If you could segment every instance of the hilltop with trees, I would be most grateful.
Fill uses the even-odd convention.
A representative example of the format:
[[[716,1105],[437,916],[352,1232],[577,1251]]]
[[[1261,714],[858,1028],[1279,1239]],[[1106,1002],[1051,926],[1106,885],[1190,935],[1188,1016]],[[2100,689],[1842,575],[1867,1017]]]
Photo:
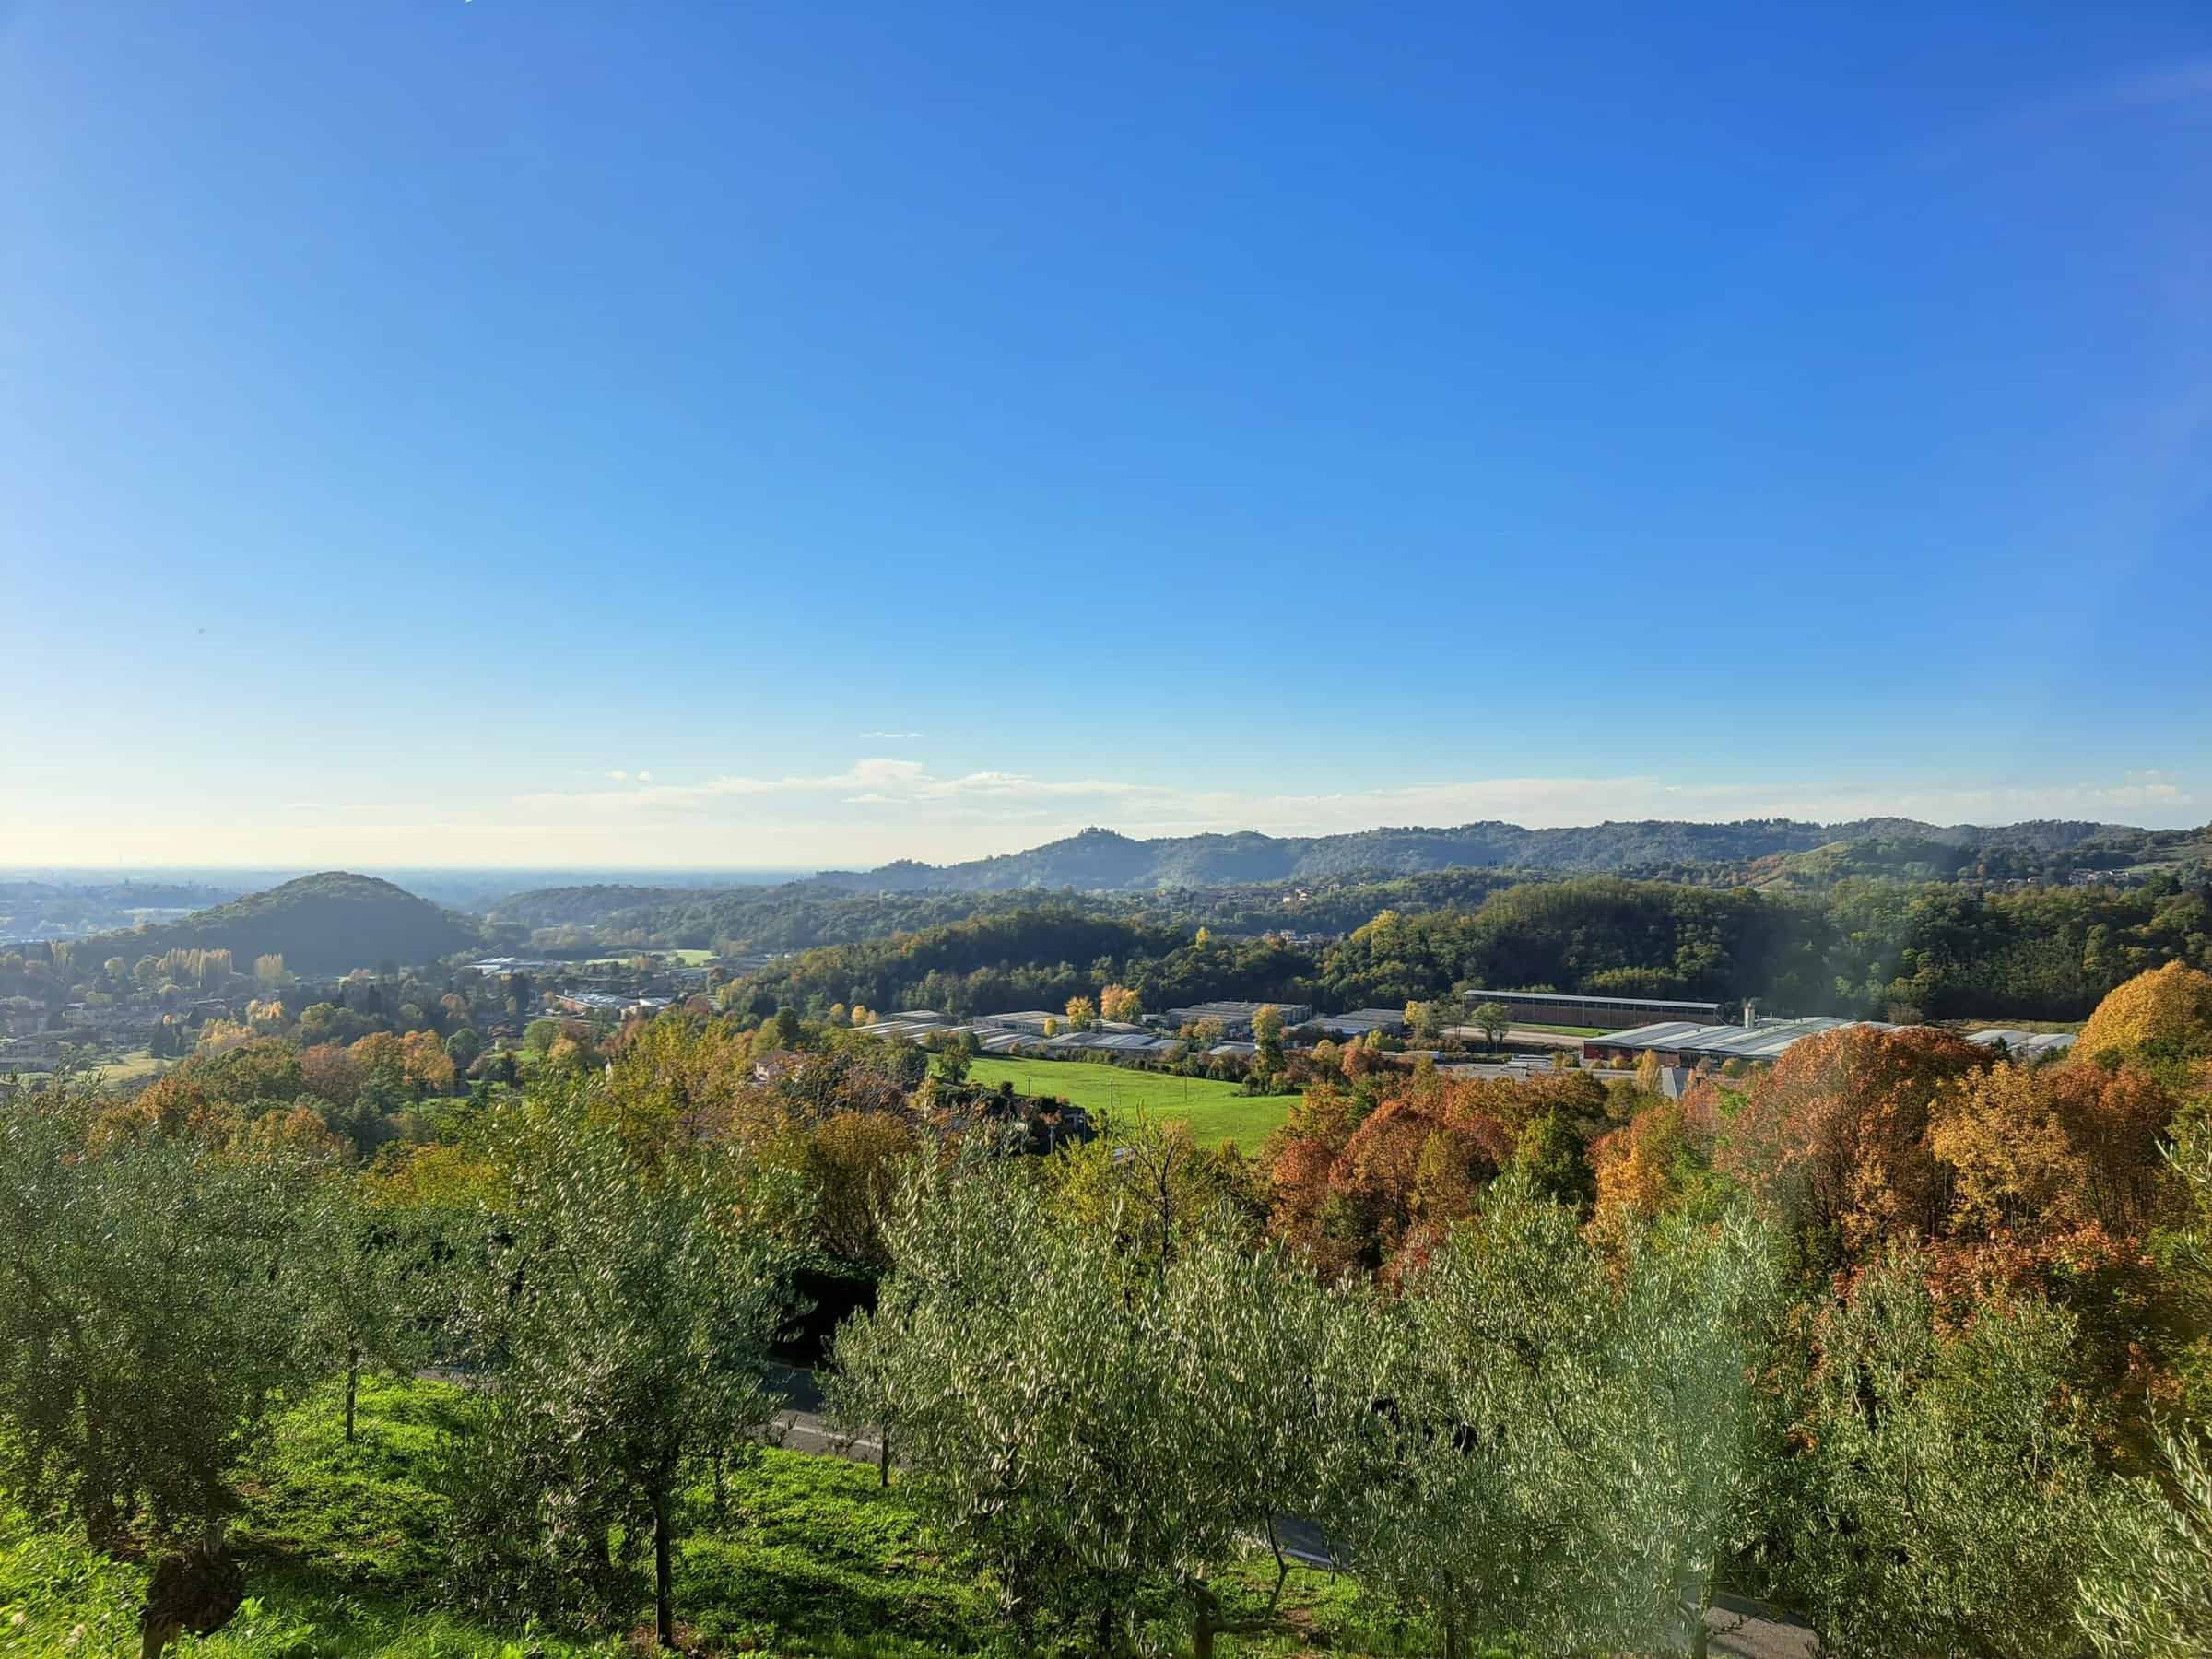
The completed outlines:
[[[2118,868],[2153,860],[2185,844],[2202,848],[2188,831],[2149,831],[2087,821],[2042,820],[2007,826],[1936,825],[1885,818],[1827,825],[1776,818],[1720,824],[1656,819],[1536,830],[1498,821],[1447,828],[1388,828],[1324,837],[1275,837],[1253,831],[1137,840],[1099,828],[1030,851],[942,866],[902,861],[866,872],[826,873],[823,879],[867,890],[998,890],[1042,887],[1100,891],[1193,888],[1302,879],[1355,873],[1407,874],[1448,868],[1503,868],[1561,874],[1659,874],[1730,865],[1863,840],[1919,842],[1959,851],[1961,865],[1994,860],[2008,877],[2053,867]]]
[[[906,860],[864,874],[837,872],[771,886],[712,888],[613,884],[527,890],[500,899],[488,913],[494,925],[536,932],[540,946],[675,947],[787,952],[912,933],[1021,907],[1044,896],[1095,914],[1159,920],[1229,933],[1347,932],[1385,909],[1471,908],[1512,885],[1606,874],[1701,887],[1821,896],[1850,885],[1998,887],[2105,881],[2128,886],[2162,877],[2196,884],[2212,865],[2212,833],[2133,830],[2079,822],[1941,828],[1896,819],[1842,825],[1639,823],[1535,832],[1503,825],[1300,839],[1248,834],[1139,841],[1098,830],[1022,853],[940,868]]]
[[[467,920],[377,877],[343,872],[307,876],[164,924],[95,936],[75,943],[74,954],[88,961],[116,954],[134,958],[174,949],[229,950],[240,961],[278,954],[294,971],[338,971],[383,960],[412,964],[433,961],[484,944],[482,933]]]

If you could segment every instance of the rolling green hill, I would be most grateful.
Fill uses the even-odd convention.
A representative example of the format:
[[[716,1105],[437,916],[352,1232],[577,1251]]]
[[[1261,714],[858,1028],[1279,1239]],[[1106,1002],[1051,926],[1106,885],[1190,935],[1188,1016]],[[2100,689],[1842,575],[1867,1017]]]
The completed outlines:
[[[230,949],[242,969],[261,954],[280,953],[294,971],[339,972],[388,960],[416,965],[480,947],[483,937],[471,923],[387,881],[345,871],[308,876],[171,923],[88,938],[75,947],[88,957],[158,955],[173,948]]]
[[[991,891],[1040,888],[1127,891],[1307,879],[1353,873],[1399,875],[1451,868],[1508,868],[1549,875],[1607,873],[1645,874],[1736,864],[1859,841],[1915,841],[1944,848],[2050,856],[2092,842],[2124,842],[2147,832],[2083,821],[2041,821],[2001,827],[1939,826],[1887,818],[1830,825],[1772,818],[1715,824],[1656,819],[1536,830],[1497,821],[1447,828],[1388,828],[1324,837],[1277,837],[1253,832],[1137,840],[1098,828],[1025,852],[937,867],[905,859],[869,872],[826,872],[822,880],[871,891],[940,889]]]

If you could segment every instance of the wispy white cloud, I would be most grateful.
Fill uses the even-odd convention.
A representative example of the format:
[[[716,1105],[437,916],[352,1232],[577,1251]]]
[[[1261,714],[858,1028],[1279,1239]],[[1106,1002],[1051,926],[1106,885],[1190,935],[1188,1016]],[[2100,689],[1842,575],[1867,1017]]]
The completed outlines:
[[[281,809],[287,812],[358,814],[429,813],[437,810],[431,805],[420,802],[388,801],[356,801],[295,800],[283,803]]]
[[[907,787],[926,777],[921,762],[885,759],[859,760],[843,772],[824,776],[793,776],[767,779],[730,775],[707,779],[695,783],[650,783],[650,773],[636,774],[640,787],[531,794],[517,797],[516,806],[534,811],[571,807],[596,811],[698,808],[729,797],[821,794],[856,788]]]
[[[862,740],[917,740],[926,736],[924,733],[917,731],[870,731],[857,734]]]

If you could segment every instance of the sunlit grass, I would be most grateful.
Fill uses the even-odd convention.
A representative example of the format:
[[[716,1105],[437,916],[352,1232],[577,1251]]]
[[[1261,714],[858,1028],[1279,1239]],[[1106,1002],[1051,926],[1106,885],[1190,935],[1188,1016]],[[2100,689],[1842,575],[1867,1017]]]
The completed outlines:
[[[982,1057],[971,1063],[970,1080],[994,1086],[1010,1079],[1017,1090],[1028,1094],[1063,1098],[1096,1115],[1132,1118],[1141,1113],[1158,1122],[1187,1122],[1197,1143],[1211,1146],[1226,1138],[1248,1152],[1254,1151],[1287,1115],[1296,1095],[1248,1096],[1240,1085],[1085,1062]]]

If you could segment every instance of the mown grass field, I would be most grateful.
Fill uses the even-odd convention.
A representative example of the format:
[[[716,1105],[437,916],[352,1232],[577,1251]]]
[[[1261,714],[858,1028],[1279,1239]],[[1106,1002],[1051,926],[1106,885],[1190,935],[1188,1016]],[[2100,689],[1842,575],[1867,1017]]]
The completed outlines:
[[[1020,1093],[1064,1098],[1095,1114],[1104,1113],[1124,1119],[1142,1113],[1158,1121],[1188,1123],[1194,1140],[1208,1147],[1227,1138],[1247,1152],[1255,1151],[1270,1132],[1282,1123],[1297,1096],[1289,1094],[1259,1097],[1246,1096],[1239,1085],[1077,1061],[981,1057],[971,1064],[970,1079],[993,1086],[1008,1079]]]
[[[135,1082],[153,1077],[160,1071],[166,1063],[152,1056],[149,1050],[144,1047],[90,1063],[88,1072],[106,1084]],[[17,1074],[20,1080],[25,1082],[48,1076],[47,1071]],[[0,1653],[7,1650],[0,1646]]]
[[[650,1586],[641,1578],[634,1620],[594,1633],[547,1627],[451,1602],[441,1588],[442,1503],[428,1475],[440,1436],[454,1425],[458,1393],[439,1383],[371,1382],[364,1386],[359,1442],[343,1442],[335,1390],[320,1391],[281,1420],[274,1445],[254,1461],[234,1543],[248,1571],[248,1601],[226,1630],[171,1650],[193,1659],[564,1659],[652,1653]],[[766,1448],[734,1474],[719,1516],[706,1488],[692,1493],[675,1597],[688,1652],[924,1659],[1014,1652],[990,1573],[934,1533],[903,1481],[883,1489],[872,1465]],[[116,1659],[139,1653],[136,1618],[147,1577],[144,1565],[111,1560],[0,1500],[0,1654]],[[1224,1659],[1328,1650],[1367,1653],[1421,1651],[1427,1633],[1380,1617],[1343,1578],[1300,1569],[1291,1573],[1278,1617],[1265,1633],[1223,1639]],[[1229,1611],[1245,1618],[1263,1610],[1273,1564],[1258,1555],[1220,1582]],[[1183,1615],[1162,1604],[1151,1630],[1173,1650]]]
[[[152,1056],[149,1049],[142,1047],[98,1063],[95,1068],[103,1081],[111,1084],[135,1080],[152,1076],[161,1069],[165,1063]]]

